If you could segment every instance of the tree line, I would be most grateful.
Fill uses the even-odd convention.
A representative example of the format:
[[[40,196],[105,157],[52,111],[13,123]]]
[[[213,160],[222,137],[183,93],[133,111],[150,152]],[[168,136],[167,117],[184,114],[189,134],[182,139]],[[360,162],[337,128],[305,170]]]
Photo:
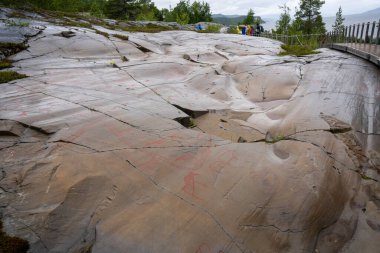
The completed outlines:
[[[272,32],[279,34],[295,35],[304,34],[308,35],[313,34],[322,34],[326,33],[325,23],[323,21],[320,10],[325,2],[324,0],[300,0],[299,6],[296,7],[294,19],[292,21],[290,14],[290,8],[285,4],[279,7],[282,11],[279,19],[276,23],[276,29]],[[344,19],[342,15],[342,10],[340,6],[336,16],[335,24],[333,26],[333,31],[341,33],[344,28]]]
[[[1,5],[13,7],[24,7],[39,8],[53,11],[72,12],[88,12],[92,15],[104,18],[123,20],[143,20],[158,21],[177,22],[181,24],[185,24],[201,22],[208,22],[212,21],[212,15],[210,6],[207,2],[195,1],[191,4],[189,0],[182,0],[173,8],[159,10],[151,0],[0,0]]]
[[[290,8],[285,4],[279,7],[283,11],[279,19],[276,24],[276,29],[274,33],[295,35],[296,34],[324,34],[326,31],[325,24],[321,15],[320,9],[326,1],[320,0],[301,0],[298,7],[296,7],[295,13],[294,20],[291,19],[290,12]]]

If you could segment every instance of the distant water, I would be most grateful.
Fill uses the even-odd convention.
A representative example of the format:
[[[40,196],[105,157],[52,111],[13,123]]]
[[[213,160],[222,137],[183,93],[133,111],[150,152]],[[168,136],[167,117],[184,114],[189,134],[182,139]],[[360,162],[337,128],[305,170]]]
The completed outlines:
[[[347,26],[349,25],[366,23],[375,21],[379,22],[380,16],[380,10],[378,14],[374,13],[353,15],[344,16],[345,18],[344,24]],[[329,31],[333,30],[332,29],[332,26],[335,22],[335,17],[327,17],[323,19],[326,25],[326,29]]]
[[[344,23],[346,26],[361,23],[359,24],[376,21],[379,22],[380,16],[380,8],[377,8],[377,9],[360,14],[350,15],[344,15],[345,20]],[[270,31],[271,29],[275,29],[278,18],[270,17],[261,17],[267,22],[263,25],[265,29],[266,30]],[[327,31],[331,31],[332,30],[332,26],[335,22],[335,16],[331,17],[323,17],[324,23],[325,21],[325,26]]]

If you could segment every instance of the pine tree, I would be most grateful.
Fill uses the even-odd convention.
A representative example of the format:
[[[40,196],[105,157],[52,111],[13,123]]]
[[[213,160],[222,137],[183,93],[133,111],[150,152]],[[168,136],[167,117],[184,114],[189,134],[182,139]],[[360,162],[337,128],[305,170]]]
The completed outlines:
[[[212,17],[210,5],[204,2],[194,1],[191,5],[189,0],[181,0],[174,8],[173,10],[164,10],[165,21],[175,21],[182,24],[195,23],[202,22],[208,22],[212,21]]]
[[[324,23],[320,12],[320,9],[325,2],[324,0],[301,0],[300,3],[299,9],[296,13],[295,17],[301,19],[302,21],[301,29],[304,34],[311,34],[315,32],[321,31],[325,31]]]
[[[108,0],[105,6],[104,12],[107,16],[107,17],[115,19],[121,19],[130,18],[128,14],[134,1],[135,0]]]
[[[77,12],[79,9],[79,2],[75,0],[52,0],[51,3],[52,6],[54,10],[68,12]]]
[[[333,27],[333,31],[339,34],[342,34],[344,31],[344,22],[345,18],[343,18],[342,13],[342,9],[340,5],[338,12],[336,13],[336,17],[335,24],[331,27]]]
[[[249,10],[246,17],[243,22],[243,23],[247,25],[251,25],[254,24],[254,11],[251,9],[249,9]]]
[[[289,12],[290,12],[290,8],[285,4],[283,6],[279,6],[280,9],[284,11],[283,12],[280,16],[280,18],[276,23],[276,33],[283,34],[288,34],[290,25],[291,18]]]

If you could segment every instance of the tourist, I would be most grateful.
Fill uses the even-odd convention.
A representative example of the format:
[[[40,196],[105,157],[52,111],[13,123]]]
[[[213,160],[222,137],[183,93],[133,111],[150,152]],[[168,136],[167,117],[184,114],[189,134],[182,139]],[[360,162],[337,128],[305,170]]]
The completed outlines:
[[[242,35],[246,35],[246,31],[247,27],[245,26],[243,26],[242,31]]]

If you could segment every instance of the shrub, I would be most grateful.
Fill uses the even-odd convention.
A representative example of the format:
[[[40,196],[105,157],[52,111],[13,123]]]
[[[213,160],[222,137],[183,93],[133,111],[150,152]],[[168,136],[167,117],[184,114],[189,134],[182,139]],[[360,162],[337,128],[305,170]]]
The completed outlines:
[[[6,56],[10,56],[11,55],[19,52],[26,49],[28,47],[26,44],[22,43],[6,43],[0,42],[0,52]]]
[[[205,30],[200,30],[196,32],[203,33],[220,33],[221,26],[219,25],[209,24]]]
[[[227,29],[227,33],[232,34],[240,34],[240,33],[237,28],[236,26],[229,26],[228,31]]]
[[[280,56],[288,55],[301,56],[320,53],[319,51],[315,51],[316,48],[314,47],[309,46],[293,45],[281,45],[281,48],[286,51],[284,52],[279,53]]]

